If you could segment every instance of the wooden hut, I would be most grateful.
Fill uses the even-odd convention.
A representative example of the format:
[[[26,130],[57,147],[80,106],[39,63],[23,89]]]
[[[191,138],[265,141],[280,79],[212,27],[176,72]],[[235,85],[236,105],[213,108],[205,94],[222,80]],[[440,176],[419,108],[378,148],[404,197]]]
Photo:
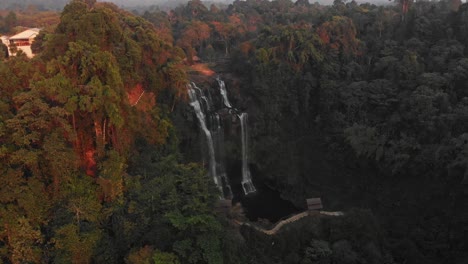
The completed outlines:
[[[321,198],[308,198],[310,199],[306,199],[307,205],[309,211],[312,210],[319,210],[323,208],[323,207],[322,203]]]

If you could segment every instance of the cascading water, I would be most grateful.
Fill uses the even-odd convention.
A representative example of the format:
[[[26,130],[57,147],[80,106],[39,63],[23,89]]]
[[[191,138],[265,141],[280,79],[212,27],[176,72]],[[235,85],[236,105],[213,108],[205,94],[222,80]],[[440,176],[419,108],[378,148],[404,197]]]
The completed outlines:
[[[221,127],[221,122],[220,117],[218,113],[214,113],[211,117],[212,118],[211,127],[212,135],[214,140],[215,148],[215,158],[217,166],[216,165],[216,170],[218,177],[221,181],[222,186],[224,186],[224,192],[227,197],[232,197],[232,192],[231,187],[228,181],[227,174],[225,169],[224,156],[224,130],[222,126]]]
[[[223,99],[224,105],[228,108],[232,108],[231,104],[230,103],[227,95],[227,91],[226,90],[224,81],[217,77],[217,80],[220,88],[220,92]]]
[[[216,112],[216,107],[212,104],[211,95],[205,96],[204,91],[198,87],[192,82],[188,87],[188,93],[190,100],[190,104],[194,110],[202,130],[206,138],[209,158],[209,172],[212,177],[214,182],[224,195],[224,197],[232,197],[232,191],[227,176],[224,163],[224,130],[222,126],[222,121],[219,113],[226,115],[225,111]],[[248,140],[247,113],[238,114],[237,110],[231,106],[224,83],[218,76],[217,80],[220,90],[224,107],[229,109],[228,114],[232,116],[234,114],[238,116],[241,124],[242,158],[242,180],[241,182],[243,190],[246,195],[257,191],[253,185],[248,164]]]
[[[253,185],[251,177],[250,170],[248,164],[248,128],[247,124],[248,114],[246,113],[241,113],[239,116],[240,121],[241,125],[241,130],[242,152],[242,182],[241,182],[243,190],[246,195],[250,193],[256,192],[255,186]]]
[[[222,184],[216,172],[216,167],[215,152],[214,148],[213,139],[210,130],[207,128],[205,115],[201,106],[199,98],[203,98],[204,97],[201,90],[193,83],[188,85],[188,93],[190,101],[190,105],[194,109],[201,128],[204,133],[206,137],[208,147],[209,161],[209,171],[212,177],[214,182],[222,192]],[[196,90],[200,92],[198,96]],[[205,98],[205,102],[207,102],[206,97]]]

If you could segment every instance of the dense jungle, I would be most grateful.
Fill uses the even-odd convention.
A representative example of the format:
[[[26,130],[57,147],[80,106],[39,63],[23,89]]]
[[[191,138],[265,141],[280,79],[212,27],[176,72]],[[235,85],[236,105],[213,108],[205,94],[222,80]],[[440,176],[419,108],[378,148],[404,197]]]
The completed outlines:
[[[37,6],[0,10],[0,34],[10,36],[29,26],[43,28],[32,44],[34,59],[20,53],[9,57],[8,47],[0,43],[0,263],[142,263],[171,264],[188,263],[415,264],[468,264],[468,5],[459,0],[421,1],[401,0],[384,6],[338,0],[327,6],[305,0],[246,0],[220,4],[193,0],[165,12],[156,6],[125,11],[114,4],[92,0],[71,0],[60,12]],[[325,211],[341,211],[341,216],[313,214],[284,226],[274,236],[259,232],[288,217],[307,210],[306,199],[320,196]],[[220,198],[232,202],[229,210],[219,210]],[[246,174],[255,187],[244,187]]]

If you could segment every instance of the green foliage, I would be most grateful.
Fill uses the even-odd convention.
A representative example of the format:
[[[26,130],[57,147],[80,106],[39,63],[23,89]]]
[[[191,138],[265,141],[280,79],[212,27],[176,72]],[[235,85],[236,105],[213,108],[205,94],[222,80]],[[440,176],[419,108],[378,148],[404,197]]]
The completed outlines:
[[[347,140],[356,153],[361,156],[362,155],[368,158],[375,158],[375,160],[379,160],[383,157],[384,153],[384,146],[386,142],[385,137],[379,136],[375,128],[364,127],[356,124],[349,128],[344,131],[346,136]]]
[[[139,226],[134,226],[134,232],[144,234],[145,239],[149,239],[155,243],[167,246],[173,245],[173,249],[184,263],[218,263],[222,260],[220,248],[220,225],[213,213],[213,207],[217,197],[216,188],[203,169],[194,164],[178,164],[176,159],[172,156],[159,158],[156,162],[137,162],[142,165],[149,166],[148,170],[144,169],[146,177],[137,182],[138,184],[130,187],[130,193],[134,198],[128,209],[138,214],[140,219],[145,219],[146,225],[139,222]],[[140,154],[144,160],[156,154],[155,152],[146,150]],[[171,230],[176,234],[168,238],[164,234],[164,228]],[[168,241],[154,241],[159,238]],[[151,229],[158,225],[160,229]],[[148,236],[145,232],[149,232],[153,236]]]
[[[69,224],[62,227],[57,230],[53,241],[55,245],[56,251],[56,256],[54,260],[55,263],[90,263],[93,255],[94,255],[93,251],[100,236],[100,234],[98,230],[90,232],[80,232],[79,230],[80,228],[75,224]]]
[[[178,264],[180,263],[178,259],[174,254],[162,252],[155,252],[153,256],[153,260],[155,264]]]
[[[332,254],[332,250],[331,250],[328,241],[316,240],[315,239],[311,241],[310,245],[311,246],[306,248],[304,264],[309,263],[313,263],[322,260],[320,263],[324,263],[323,259],[328,257]]]
[[[83,221],[95,223],[99,221],[100,216],[101,206],[102,206],[97,198],[97,187],[93,180],[88,177],[73,177],[67,184],[64,191],[66,199],[68,202],[66,206],[69,212],[74,215],[74,220],[79,224]]]

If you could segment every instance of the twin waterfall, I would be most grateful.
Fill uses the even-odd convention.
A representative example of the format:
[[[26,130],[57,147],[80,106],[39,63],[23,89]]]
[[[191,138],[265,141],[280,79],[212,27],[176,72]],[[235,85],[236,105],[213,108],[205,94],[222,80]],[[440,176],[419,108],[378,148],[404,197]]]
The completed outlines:
[[[215,108],[212,102],[210,94],[205,95],[204,91],[198,87],[195,83],[191,83],[188,87],[188,93],[190,101],[190,105],[194,110],[199,123],[200,128],[206,138],[209,160],[209,172],[214,182],[224,195],[224,197],[232,197],[232,190],[225,170],[224,159],[224,131],[220,116],[217,112],[213,110]],[[242,161],[242,180],[241,182],[243,190],[246,195],[250,193],[257,192],[252,182],[248,162],[248,136],[247,113],[240,113],[232,107],[229,101],[224,81],[217,78],[218,85],[224,108],[229,110],[229,114],[234,113],[239,118],[241,127]]]

